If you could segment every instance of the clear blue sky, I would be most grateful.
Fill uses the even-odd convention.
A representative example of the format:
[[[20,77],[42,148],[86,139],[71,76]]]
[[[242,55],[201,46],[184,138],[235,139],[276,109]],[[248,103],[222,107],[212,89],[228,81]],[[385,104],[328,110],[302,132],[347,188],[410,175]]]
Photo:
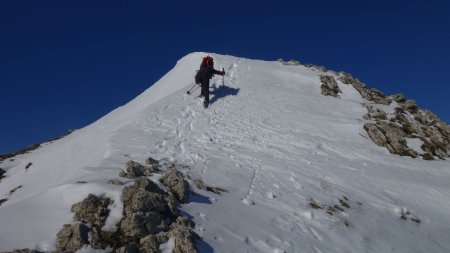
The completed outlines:
[[[414,1],[337,1],[333,0],[285,1],[171,1],[97,0],[73,1],[41,0],[32,1],[14,0],[0,0],[0,153],[11,152],[33,143],[41,142],[64,133],[69,129],[81,128],[93,122],[112,110],[129,101],[146,89],[174,66],[177,60],[190,52],[203,51],[267,60],[296,59],[304,63],[312,63],[351,73],[366,83],[388,94],[402,92],[409,98],[415,99],[421,107],[431,110],[450,123],[450,1],[442,0]]]

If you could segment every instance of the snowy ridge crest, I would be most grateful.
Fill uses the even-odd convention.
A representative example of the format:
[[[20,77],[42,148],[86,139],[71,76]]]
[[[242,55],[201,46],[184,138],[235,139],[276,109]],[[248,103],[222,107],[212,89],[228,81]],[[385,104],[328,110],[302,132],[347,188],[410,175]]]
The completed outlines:
[[[203,252],[449,252],[450,190],[449,149],[449,126],[433,114],[421,109],[411,100],[405,100],[401,94],[389,96],[367,86],[349,74],[332,71],[316,65],[303,65],[298,62],[264,61],[212,54],[217,69],[225,68],[224,86],[219,75],[211,80],[211,104],[205,111],[196,90],[191,96],[185,93],[194,85],[193,78],[201,60],[208,53],[192,53],[179,60],[174,68],[138,97],[88,126],[60,139],[42,144],[36,150],[4,159],[0,165],[0,252],[26,248],[44,252],[56,250],[57,236],[64,224],[69,224],[63,234],[87,230],[73,219],[72,206],[82,207],[90,203],[98,203],[99,216],[78,215],[94,222],[86,228],[100,227],[98,234],[113,233],[114,228],[123,228],[140,248],[139,230],[150,233],[145,243],[156,250],[170,252],[179,246],[176,235],[199,236],[190,250]],[[142,198],[132,202],[122,190],[141,184],[132,182],[134,176],[140,177],[149,185],[156,185],[151,192],[136,190]],[[95,246],[88,236],[89,247],[77,252],[123,252],[111,243]],[[191,186],[187,187],[180,178],[168,185],[163,178],[170,170],[170,164],[184,165],[173,176],[182,176]],[[164,218],[175,216],[176,211],[167,199],[169,195],[184,200],[177,203],[180,219]],[[158,215],[167,223],[138,229]],[[134,208],[144,208],[142,222],[136,222]],[[159,241],[156,233],[159,228],[170,234]],[[147,163],[149,156],[162,165],[159,169]],[[177,232],[169,233],[175,225],[179,224]],[[175,193],[188,187],[189,192]]]

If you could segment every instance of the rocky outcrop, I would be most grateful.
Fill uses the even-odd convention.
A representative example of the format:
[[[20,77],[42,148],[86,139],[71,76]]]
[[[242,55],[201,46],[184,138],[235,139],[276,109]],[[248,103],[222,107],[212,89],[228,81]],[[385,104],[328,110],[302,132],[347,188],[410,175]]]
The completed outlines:
[[[1,252],[4,253],[42,253],[44,252],[28,249],[17,249],[19,250],[15,250],[11,252]]]
[[[329,71],[326,67],[318,65],[312,64],[305,64],[303,65],[314,70],[321,72],[327,72]]]
[[[446,123],[441,121],[436,115],[428,111],[420,109],[417,105],[414,100],[404,100],[404,96],[396,95],[394,99],[398,104],[393,113],[386,113],[379,109],[374,109],[373,105],[364,104],[368,111],[364,118],[375,122],[365,124],[364,128],[372,141],[379,146],[386,147],[391,153],[403,156],[410,156],[414,158],[421,156],[425,160],[433,160],[435,156],[443,160],[450,155],[450,134],[449,127]],[[424,152],[418,152],[409,148],[405,138],[418,139],[422,142],[421,149]]]
[[[173,252],[178,253],[196,253],[197,251],[193,242],[199,238],[193,231],[193,224],[185,217],[179,217],[176,222],[172,224],[171,229],[164,237],[164,239],[175,238],[175,246]]]
[[[5,175],[3,175],[7,172],[1,168],[0,169],[0,182],[1,180],[1,179],[5,177]]]
[[[75,252],[80,249],[84,245],[89,245],[89,236],[90,228],[86,225],[82,223],[77,223],[73,225],[65,224],[62,229],[58,232],[57,237],[56,247],[59,252],[65,252],[70,253]]]
[[[393,123],[388,123],[383,121],[378,124],[368,123],[364,124],[364,128],[373,142],[379,146],[386,147],[389,151],[391,153],[403,156],[410,156],[414,158],[418,156],[418,153],[407,146],[407,143],[405,138],[405,134],[401,128],[397,125]]]
[[[389,96],[389,98],[399,103],[401,103],[405,102],[405,98],[403,94],[399,93],[397,94],[396,94]]]
[[[146,162],[147,164],[143,165],[137,162],[129,160],[126,164],[126,169],[121,171],[119,175],[119,176],[132,179],[140,177],[145,176],[145,177],[150,176],[154,173],[159,172],[159,163],[155,162],[157,160],[155,160],[151,158],[151,160],[147,159]]]
[[[171,194],[181,203],[183,203],[187,201],[189,194],[189,184],[181,172],[175,169],[169,169],[166,173],[160,180],[164,186],[165,185],[169,190],[170,194]]]
[[[327,96],[329,96],[338,97],[338,93],[342,93],[342,92],[338,86],[337,82],[336,81],[333,76],[320,75],[320,79],[322,83],[321,88],[321,94]]]
[[[223,189],[224,188],[210,186],[208,185],[200,179],[194,179],[193,182],[195,186],[199,189],[204,190],[215,193],[216,194],[220,195],[224,192],[227,192],[227,190]]]
[[[23,154],[29,153],[29,152],[34,150],[40,147],[40,144],[33,144],[23,148],[23,149],[16,152],[4,154],[0,154],[0,162],[9,158],[11,158],[18,155]]]
[[[9,252],[0,252],[3,253],[45,253],[40,251],[28,249],[16,249],[16,250]]]
[[[101,228],[104,224],[109,214],[109,210],[107,208],[111,201],[109,198],[103,197],[98,197],[90,193],[87,198],[80,202],[72,205],[71,210],[74,214],[74,219],[85,223],[89,224],[94,227],[99,227]]]
[[[135,243],[131,243],[127,245],[120,248],[115,251],[115,253],[139,253],[139,246]],[[144,252],[149,252],[151,253],[153,251],[141,251]]]
[[[157,237],[154,235],[148,235],[140,240],[140,246],[139,251],[142,252],[146,252],[155,253],[160,252],[159,247],[160,243],[161,244]]]
[[[366,108],[368,112],[367,114],[362,117],[367,120],[371,119],[378,120],[387,120],[387,114],[382,110],[375,108],[371,105],[366,103],[361,104]]]
[[[363,118],[372,122],[364,124],[364,128],[370,138],[375,144],[387,148],[391,153],[403,156],[410,156],[414,158],[420,156],[426,160],[432,160],[435,156],[444,159],[450,155],[450,135],[449,126],[432,113],[425,110],[420,109],[414,100],[406,100],[403,94],[398,94],[387,96],[380,91],[368,88],[365,84],[347,73],[340,72],[338,80],[345,84],[352,85],[368,103],[362,103],[368,112]],[[406,138],[417,138],[423,143],[421,147],[423,152],[418,152],[408,147]],[[388,113],[376,107],[377,104],[390,105],[393,101],[398,105],[393,113]]]
[[[364,128],[373,142],[379,146],[384,147],[385,147],[388,142],[384,132],[381,127],[380,128],[377,124],[367,123],[364,126]]]
[[[165,197],[162,192],[156,184],[146,178],[140,178],[136,180],[134,185],[124,188],[122,197],[122,201],[124,205],[124,217],[120,224],[120,229],[123,233],[123,235],[129,238],[142,238],[149,234],[157,233],[168,229],[168,225],[166,221],[171,219],[171,214],[168,210],[168,204]]]
[[[416,104],[415,100],[408,100],[402,103],[400,103],[401,107],[413,113],[416,112],[417,112],[418,108],[417,104]]]
[[[385,96],[382,92],[378,90],[373,88],[371,89],[369,88],[363,83],[359,80],[353,77],[350,73],[341,72],[340,71],[338,80],[345,84],[348,84],[353,86],[361,95],[364,99],[380,104],[388,105],[392,102],[392,98]]]
[[[10,153],[4,154],[0,154],[0,162],[2,162],[2,161],[13,157],[19,155],[28,153],[40,147],[42,145],[40,144],[32,144],[18,151]],[[53,138],[47,141],[47,142],[51,142],[62,138],[70,134],[76,130],[69,130],[67,133],[61,136]]]
[[[198,237],[193,231],[193,224],[188,218],[180,216],[177,206],[182,201],[186,201],[189,195],[189,184],[182,173],[176,169],[177,165],[172,165],[162,177],[161,181],[165,184],[169,192],[165,192],[154,182],[143,176],[137,177],[134,181],[122,186],[123,217],[116,226],[116,231],[110,232],[101,230],[109,213],[108,206],[112,202],[109,198],[96,196],[91,193],[82,201],[73,205],[71,210],[74,214],[74,219],[78,221],[75,225],[66,224],[57,235],[57,252],[75,252],[84,245],[89,245],[95,249],[101,249],[112,248],[114,253],[160,252],[160,245],[166,243],[173,237],[175,241],[175,252],[184,253],[192,253],[197,252],[194,243]],[[159,161],[148,158],[144,167],[159,166]],[[127,163],[128,167],[136,166],[136,164]]]
[[[302,64],[297,60],[284,61],[282,58],[278,58],[280,59],[276,60],[284,65],[293,65],[297,66]]]

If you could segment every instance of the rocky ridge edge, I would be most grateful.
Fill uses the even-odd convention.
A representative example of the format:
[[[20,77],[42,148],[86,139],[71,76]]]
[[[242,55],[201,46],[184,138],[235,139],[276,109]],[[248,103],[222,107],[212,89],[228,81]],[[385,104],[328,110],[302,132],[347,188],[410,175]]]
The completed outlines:
[[[406,100],[403,94],[398,94],[387,96],[377,89],[369,88],[365,84],[348,73],[330,71],[320,66],[310,65],[310,67],[319,71],[332,73],[329,75],[321,75],[320,79],[322,83],[321,87],[323,95],[337,97],[341,91],[338,86],[335,77],[341,82],[353,86],[367,102],[362,104],[369,112],[362,117],[369,122],[364,124],[364,129],[367,133],[370,139],[377,145],[386,148],[390,153],[402,156],[409,156],[413,158],[421,156],[424,160],[445,159],[450,156],[450,126],[437,117],[434,113],[420,108],[414,100]],[[420,144],[420,148],[423,152],[419,152],[413,149],[408,146],[408,141],[413,141]],[[395,112],[386,112],[379,105],[395,105]]]

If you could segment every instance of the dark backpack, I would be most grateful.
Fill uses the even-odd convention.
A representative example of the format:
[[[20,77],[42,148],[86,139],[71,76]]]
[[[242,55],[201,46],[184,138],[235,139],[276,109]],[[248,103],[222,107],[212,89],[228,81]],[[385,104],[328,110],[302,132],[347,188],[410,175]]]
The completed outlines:
[[[212,57],[211,56],[207,56],[202,59],[202,62],[200,66],[200,69],[195,76],[195,83],[197,84],[201,83],[201,74],[205,75],[205,73],[201,73],[202,69],[203,69],[204,72],[207,67],[213,68],[214,66],[214,62]]]

